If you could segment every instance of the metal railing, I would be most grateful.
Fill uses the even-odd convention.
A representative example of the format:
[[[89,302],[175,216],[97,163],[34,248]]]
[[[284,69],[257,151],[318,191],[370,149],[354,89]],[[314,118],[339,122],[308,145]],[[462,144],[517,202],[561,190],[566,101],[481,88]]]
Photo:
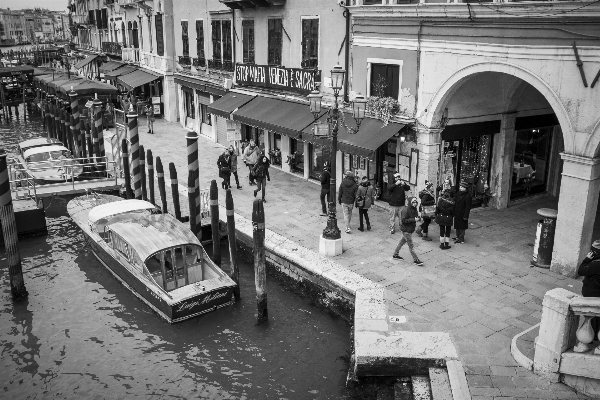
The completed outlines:
[[[122,56],[122,45],[116,42],[102,42],[102,51],[109,54],[113,55]]]
[[[200,67],[205,67],[206,65],[206,59],[204,58],[193,58],[192,61],[192,65],[197,68]]]
[[[191,65],[191,58],[188,56],[178,56],[178,63],[183,67],[190,67]]]

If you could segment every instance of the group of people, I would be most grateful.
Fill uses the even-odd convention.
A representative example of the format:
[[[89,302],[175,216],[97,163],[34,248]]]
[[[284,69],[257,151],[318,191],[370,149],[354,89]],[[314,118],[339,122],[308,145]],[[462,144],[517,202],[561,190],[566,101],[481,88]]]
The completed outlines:
[[[371,231],[371,226],[369,218],[368,211],[374,203],[375,199],[374,195],[375,191],[368,178],[364,175],[358,184],[352,171],[348,170],[345,174],[338,191],[337,201],[341,205],[343,212],[346,233],[351,233],[350,226],[353,208],[356,207],[359,213],[359,231],[364,231],[364,224],[366,221],[366,229]],[[323,210],[323,215],[327,215],[324,203],[324,192],[325,190],[323,176],[321,180],[322,186],[321,199]],[[330,182],[330,174],[326,165],[324,173],[327,172],[327,177],[326,181]],[[325,193],[329,199],[329,188]]]
[[[262,191],[262,201],[266,202],[265,194],[266,190],[266,181],[270,181],[269,166],[270,168],[270,160],[266,157],[261,149],[257,146],[253,140],[250,140],[249,144],[242,148],[242,159],[249,170],[249,186],[258,185],[254,192],[254,198],[258,193]],[[231,174],[233,174],[235,179],[237,189],[243,189],[239,182],[238,171],[238,158],[239,154],[236,148],[231,144],[219,157],[217,161],[217,165],[219,172],[219,176],[222,180],[222,189],[229,189],[231,186]]]

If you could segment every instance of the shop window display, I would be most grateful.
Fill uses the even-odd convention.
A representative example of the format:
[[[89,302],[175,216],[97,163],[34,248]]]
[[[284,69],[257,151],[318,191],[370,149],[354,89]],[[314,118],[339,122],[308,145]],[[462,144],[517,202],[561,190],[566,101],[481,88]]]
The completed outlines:
[[[310,172],[309,176],[315,179],[319,179],[323,170],[325,162],[329,163],[331,159],[331,151],[329,147],[325,146],[316,145],[310,144],[311,162],[310,168]]]
[[[532,194],[544,192],[546,189],[548,166],[550,155],[550,150],[553,127],[547,127],[545,128],[540,128],[520,130],[517,133],[511,185],[511,193],[510,198],[514,199]]]
[[[290,166],[292,172],[297,172],[304,173],[304,143],[295,139],[291,139],[291,150],[287,162]]]

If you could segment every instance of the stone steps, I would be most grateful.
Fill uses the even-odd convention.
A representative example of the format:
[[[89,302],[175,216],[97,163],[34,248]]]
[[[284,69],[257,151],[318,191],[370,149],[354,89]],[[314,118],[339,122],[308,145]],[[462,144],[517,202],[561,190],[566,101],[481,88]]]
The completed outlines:
[[[393,381],[383,381],[376,389],[376,396],[377,400],[452,400],[461,398],[459,393],[453,394],[452,388],[448,371],[446,368],[429,368],[429,373],[426,375],[416,375],[398,378]]]

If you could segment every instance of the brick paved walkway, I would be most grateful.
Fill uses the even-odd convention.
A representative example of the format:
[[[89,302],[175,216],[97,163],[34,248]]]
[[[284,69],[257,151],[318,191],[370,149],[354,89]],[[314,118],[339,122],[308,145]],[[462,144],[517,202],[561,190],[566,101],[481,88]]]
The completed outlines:
[[[408,316],[407,330],[422,331],[445,331],[451,334],[466,370],[471,393],[474,400],[526,398],[553,399],[568,399],[585,398],[563,384],[551,384],[517,365],[510,353],[510,342],[513,336],[540,321],[542,297],[549,289],[560,287],[579,293],[581,282],[529,266],[538,217],[535,211],[544,206],[556,207],[556,200],[548,199],[500,210],[475,210],[470,221],[472,225],[466,235],[466,243],[445,251],[439,249],[437,224],[430,228],[434,241],[427,242],[415,237],[416,250],[424,263],[424,267],[413,266],[407,248],[402,249],[403,262],[391,258],[400,234],[390,235],[387,226],[387,210],[375,207],[369,212],[373,229],[364,233],[357,231],[358,215],[354,212],[351,235],[343,233],[344,253],[334,259],[340,264],[387,287],[391,314]],[[299,177],[272,168],[267,190],[265,210],[267,227],[318,253],[318,238],[327,220],[320,216],[319,185],[308,182]],[[140,143],[162,159],[166,171],[169,162],[174,162],[177,168],[180,184],[187,186],[185,129],[161,120],[155,123],[155,135],[140,133]],[[216,179],[220,188],[216,161],[223,148],[218,144],[200,137],[200,176],[202,188],[208,188],[211,179]],[[233,191],[236,212],[251,219],[254,186],[248,186],[247,171],[241,162],[240,182],[244,189]],[[224,205],[224,192],[220,191],[220,202]],[[182,209],[187,208],[182,200]]]

